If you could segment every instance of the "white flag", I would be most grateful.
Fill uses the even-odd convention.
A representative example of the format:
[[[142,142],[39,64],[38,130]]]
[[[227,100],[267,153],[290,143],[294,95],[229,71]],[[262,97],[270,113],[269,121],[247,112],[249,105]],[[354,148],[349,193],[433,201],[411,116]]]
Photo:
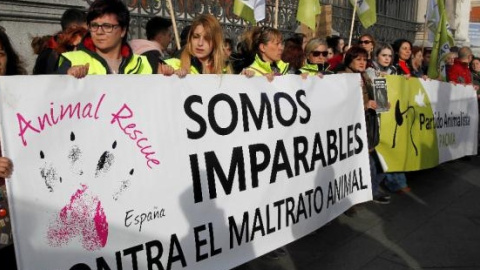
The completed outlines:
[[[246,5],[253,9],[254,13],[255,19],[257,22],[265,19],[266,1],[264,0],[243,0],[242,2]]]

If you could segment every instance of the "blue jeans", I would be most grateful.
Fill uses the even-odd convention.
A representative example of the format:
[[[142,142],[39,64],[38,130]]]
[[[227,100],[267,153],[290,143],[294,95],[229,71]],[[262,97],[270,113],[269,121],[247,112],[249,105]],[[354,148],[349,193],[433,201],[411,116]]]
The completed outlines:
[[[407,187],[407,180],[405,174],[406,173],[397,172],[393,173],[386,173],[385,176],[385,186],[392,192],[394,192]]]

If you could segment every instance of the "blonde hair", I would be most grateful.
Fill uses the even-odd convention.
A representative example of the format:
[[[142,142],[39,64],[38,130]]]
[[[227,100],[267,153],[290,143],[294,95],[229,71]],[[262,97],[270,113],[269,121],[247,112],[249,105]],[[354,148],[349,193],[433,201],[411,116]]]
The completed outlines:
[[[226,66],[226,57],[223,50],[224,42],[223,32],[217,19],[213,15],[207,14],[203,14],[196,17],[192,23],[192,25],[188,34],[186,46],[180,57],[182,68],[189,70],[191,66],[191,57],[194,56],[192,43],[193,34],[198,25],[203,26],[206,34],[206,41],[211,42],[212,50],[209,59],[212,64],[210,68],[211,69],[203,68],[202,73],[205,74],[223,74]],[[231,73],[229,69],[227,69],[227,73]]]

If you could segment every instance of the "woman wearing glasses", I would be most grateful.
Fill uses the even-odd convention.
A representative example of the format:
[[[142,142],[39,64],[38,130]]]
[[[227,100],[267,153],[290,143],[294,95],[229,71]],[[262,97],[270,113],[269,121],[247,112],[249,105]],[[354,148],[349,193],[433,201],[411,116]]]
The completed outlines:
[[[87,21],[89,32],[78,46],[76,51],[64,53],[60,56],[58,73],[71,75],[77,78],[82,78],[89,74],[152,74],[153,70],[145,56],[134,55],[127,42],[127,36],[130,18],[129,11],[123,2],[119,0],[96,0],[91,5],[87,14]]]
[[[250,48],[255,54],[255,60],[247,69],[246,74],[248,77],[250,72],[255,76],[266,76],[270,81],[273,80],[274,76],[284,75],[288,73],[289,69],[289,64],[282,61],[281,58],[283,51],[283,40],[281,32],[279,30],[269,27],[255,27],[251,32],[251,37],[249,37]]]
[[[223,32],[218,21],[213,15],[207,14],[202,14],[195,18],[189,31],[185,48],[180,55],[180,59],[176,58],[173,58],[165,60],[166,64],[170,66],[174,69],[176,74],[182,77],[188,74],[216,74],[231,73],[231,69],[226,65],[227,61],[223,48],[224,41]]]
[[[334,72],[330,69],[330,65],[327,61],[328,55],[328,49],[327,44],[323,39],[316,38],[309,41],[305,47],[306,63],[301,69],[301,73],[307,73],[311,75],[318,75],[322,76],[325,75],[334,74]]]
[[[360,36],[358,43],[359,46],[365,49],[368,53],[367,63],[367,67],[372,67],[373,55],[374,50],[376,45],[376,42],[372,35],[368,34],[362,34],[364,35]]]

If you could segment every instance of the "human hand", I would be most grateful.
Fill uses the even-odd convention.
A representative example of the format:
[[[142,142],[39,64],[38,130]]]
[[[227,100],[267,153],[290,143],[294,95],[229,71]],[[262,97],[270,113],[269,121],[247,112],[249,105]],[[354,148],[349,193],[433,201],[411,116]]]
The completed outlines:
[[[185,69],[181,69],[177,70],[173,73],[175,74],[180,78],[184,78],[189,72]]]
[[[12,161],[8,158],[4,157],[0,157],[0,177],[3,178],[9,178],[11,175],[13,171],[13,165]]]
[[[165,64],[159,64],[157,70],[157,74],[162,74],[166,76],[170,76],[175,73],[174,69],[170,66]]]
[[[275,76],[273,72],[271,73],[269,73],[264,75],[270,83],[271,82],[273,81]]]
[[[88,74],[89,67],[89,63],[88,63],[84,65],[79,65],[70,67],[67,72],[68,75],[71,75],[78,79],[83,78]]]
[[[367,103],[367,109],[371,109],[376,110],[377,108],[377,104],[375,100],[369,100]]]
[[[307,73],[301,73],[300,75],[302,78],[302,80],[306,80],[307,79],[309,74]]]
[[[244,75],[248,78],[250,78],[254,76],[255,74],[256,73],[252,70],[247,69],[243,69],[240,74],[243,75]]]

